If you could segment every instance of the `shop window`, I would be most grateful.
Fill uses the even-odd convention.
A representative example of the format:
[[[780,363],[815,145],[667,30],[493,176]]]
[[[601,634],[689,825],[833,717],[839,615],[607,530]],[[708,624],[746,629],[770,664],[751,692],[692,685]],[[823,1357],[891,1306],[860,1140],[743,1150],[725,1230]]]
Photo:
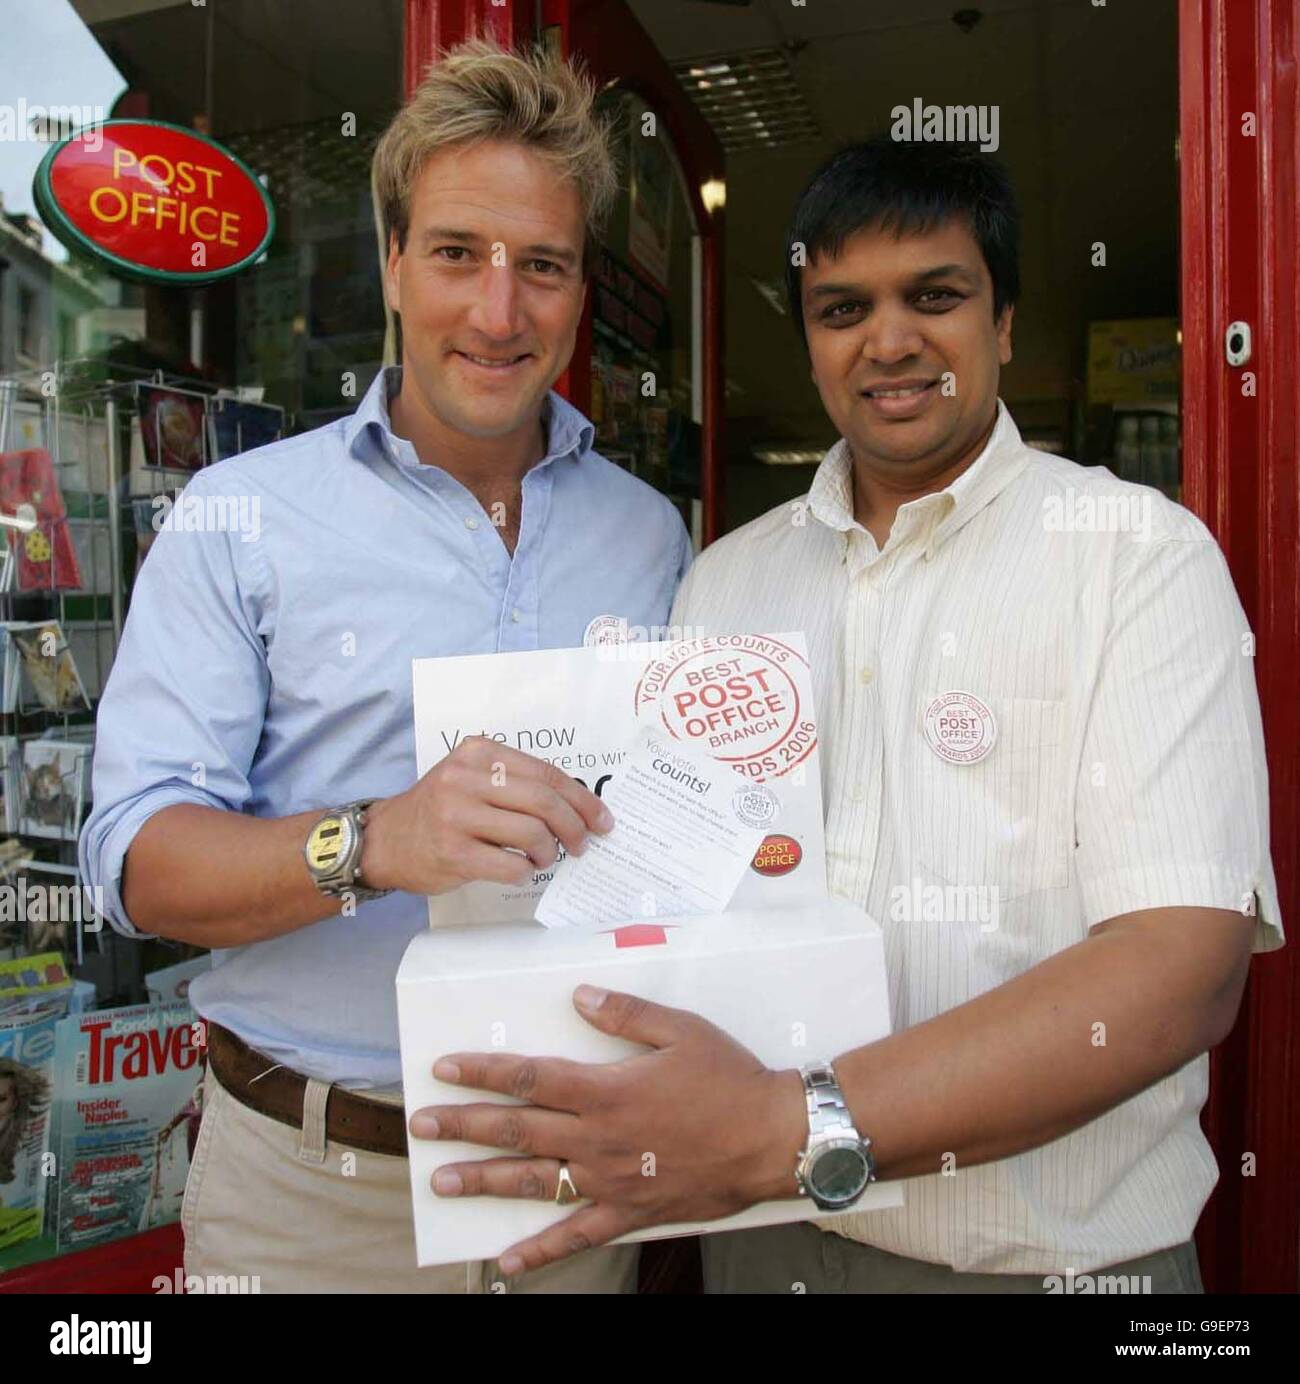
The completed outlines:
[[[13,315],[0,320],[0,509],[11,520],[25,504],[37,513],[35,529],[0,531],[0,649],[5,695],[0,724],[0,891],[20,893],[24,907],[0,909],[0,1270],[175,1223],[198,1122],[199,1053],[179,1033],[194,1021],[185,999],[189,981],[210,958],[174,941],[121,939],[77,904],[76,841],[90,803],[95,708],[111,668],[133,580],[155,535],[156,502],[214,460],[351,412],[383,361],[385,325],[369,167],[374,144],[402,99],[403,0],[225,0],[196,6],[168,0],[42,0],[66,20],[58,72],[88,72],[79,99],[103,100],[100,116],[154,120],[207,136],[237,156],[265,188],[275,211],[275,233],[262,257],[237,274],[200,288],[134,280],[54,243],[25,211],[42,144],[21,176],[0,171],[0,305]],[[156,1049],[178,1054],[137,1099],[118,1089],[132,1133],[118,1138],[74,1109],[60,1130],[54,1121],[86,1057],[76,1015],[87,1008],[122,1032],[151,1028]],[[0,90],[32,101],[38,94],[12,45],[0,46]],[[15,1108],[24,1124],[21,1150],[3,1132]],[[58,1177],[40,1168],[52,1153]]]
[[[619,193],[592,282],[591,415],[600,452],[670,496],[693,534],[699,535],[700,409],[695,369],[698,348],[695,297],[695,226],[670,136],[653,110],[633,91],[613,88],[601,95],[600,110],[614,120],[619,163],[623,171]]]

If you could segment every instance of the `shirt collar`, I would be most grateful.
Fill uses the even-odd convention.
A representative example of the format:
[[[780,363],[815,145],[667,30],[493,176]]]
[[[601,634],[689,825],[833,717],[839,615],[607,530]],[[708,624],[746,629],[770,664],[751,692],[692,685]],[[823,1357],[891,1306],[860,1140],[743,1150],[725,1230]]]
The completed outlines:
[[[388,403],[401,388],[402,366],[386,366],[378,373],[355,411],[344,423],[344,441],[351,455],[360,455],[362,442],[373,438],[392,458],[401,458],[400,439],[393,433]],[[552,389],[547,393],[542,415],[547,434],[547,453],[537,466],[569,456],[578,461],[592,449],[596,428],[582,413]]]
[[[1004,403],[998,399],[996,425],[977,459],[942,491],[907,502],[898,509],[901,516],[922,511],[934,513],[926,542],[926,558],[932,557],[937,548],[992,501],[1029,463],[1018,429]],[[851,455],[847,441],[841,438],[826,454],[815,475],[809,492],[808,507],[814,518],[833,531],[844,533],[863,527],[854,518]]]

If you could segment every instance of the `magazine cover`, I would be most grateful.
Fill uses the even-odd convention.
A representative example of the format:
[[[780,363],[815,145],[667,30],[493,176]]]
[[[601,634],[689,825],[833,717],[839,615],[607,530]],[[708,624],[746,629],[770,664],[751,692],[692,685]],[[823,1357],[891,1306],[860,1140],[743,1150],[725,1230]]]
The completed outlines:
[[[140,385],[136,387],[145,464],[150,467],[198,471],[205,463],[205,397],[159,386]]]
[[[54,1182],[55,1162],[51,1152],[57,1025],[66,1013],[72,987],[61,957],[53,954],[0,962],[0,1250],[44,1233],[47,1193]]]
[[[54,1008],[61,1014],[65,1011],[74,986],[62,955],[53,952],[21,956],[0,961],[0,1021],[18,1014],[30,1014],[39,1010]]]
[[[214,460],[219,460],[257,448],[279,439],[284,430],[284,412],[279,406],[245,400],[218,397],[211,405],[209,413],[210,451]]]
[[[49,453],[43,449],[0,453],[0,508],[13,515],[25,504],[35,511],[37,526],[26,533],[6,528],[8,544],[16,560],[16,586],[19,591],[78,589],[82,584],[82,577],[67,521],[64,503]]]
[[[18,683],[24,673],[41,705],[50,711],[70,711],[91,705],[61,625],[58,621],[41,622],[8,622],[7,629],[9,636],[6,663],[6,688],[14,680],[12,694],[16,705],[19,699]]]
[[[23,742],[21,805],[21,834],[75,841],[79,837],[85,796],[85,779],[91,747],[85,744],[51,741],[42,739]]]
[[[202,1048],[195,1042],[197,1019],[188,1004],[147,1005],[105,1010],[69,1017],[59,1028],[56,1064],[60,1105],[60,1186],[57,1239],[60,1254],[178,1220],[188,1168],[201,1117]]]

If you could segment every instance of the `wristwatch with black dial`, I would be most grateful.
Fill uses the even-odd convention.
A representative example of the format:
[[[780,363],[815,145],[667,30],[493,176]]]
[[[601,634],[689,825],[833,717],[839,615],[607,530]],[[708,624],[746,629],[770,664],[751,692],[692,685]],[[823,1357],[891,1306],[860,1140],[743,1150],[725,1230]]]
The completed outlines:
[[[800,1195],[806,1195],[822,1210],[845,1210],[852,1206],[875,1177],[875,1161],[871,1151],[871,1140],[858,1134],[830,1063],[824,1062],[802,1068],[809,1119],[809,1134],[806,1148],[800,1152],[795,1170]]]
[[[332,897],[351,895],[358,903],[381,897],[393,891],[366,887],[360,880],[360,864],[367,810],[375,800],[361,801],[327,812],[312,826],[303,851],[308,870],[316,886],[322,893]]]

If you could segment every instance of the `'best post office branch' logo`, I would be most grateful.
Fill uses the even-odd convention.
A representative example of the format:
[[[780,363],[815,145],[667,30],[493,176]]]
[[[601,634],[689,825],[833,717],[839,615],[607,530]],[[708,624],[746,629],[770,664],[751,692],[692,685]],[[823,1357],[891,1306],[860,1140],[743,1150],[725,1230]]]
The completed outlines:
[[[934,698],[926,708],[923,719],[926,738],[931,747],[940,758],[954,764],[969,764],[979,762],[991,752],[997,736],[996,721],[990,708],[979,698],[969,692],[951,691]]]
[[[663,658],[650,662],[636,687],[635,706],[638,719],[646,721],[657,715],[664,730],[678,740],[690,744],[758,782],[783,776],[807,758],[816,746],[816,726],[801,701],[800,682],[808,686],[808,664],[794,649],[761,635],[708,636],[678,644]]]

